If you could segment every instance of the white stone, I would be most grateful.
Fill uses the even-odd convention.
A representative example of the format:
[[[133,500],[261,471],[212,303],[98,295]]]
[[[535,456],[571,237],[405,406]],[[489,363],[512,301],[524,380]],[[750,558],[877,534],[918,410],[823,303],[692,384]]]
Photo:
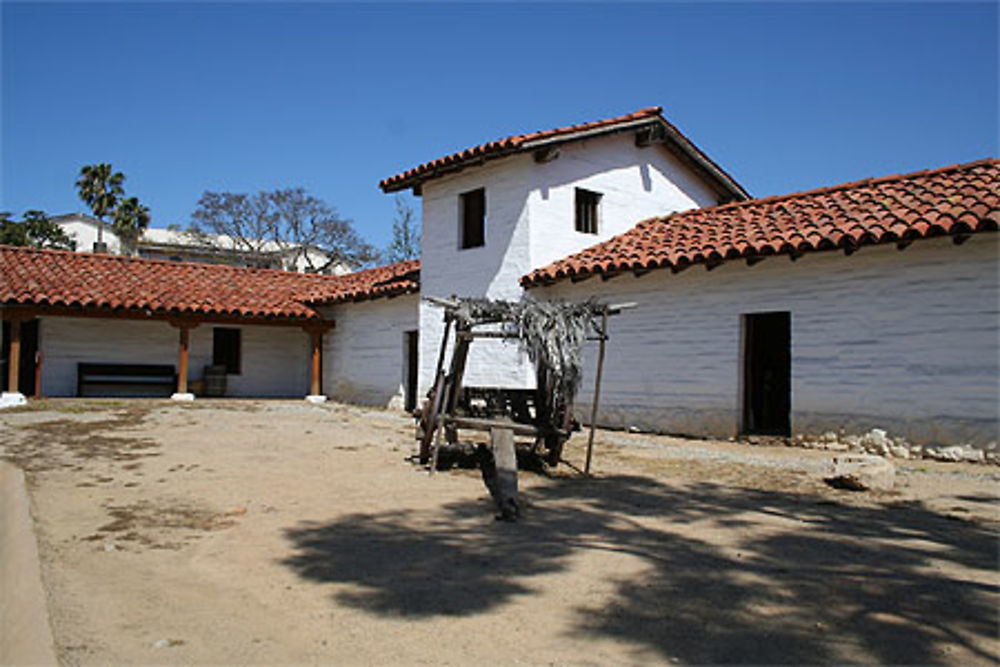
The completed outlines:
[[[910,459],[910,452],[908,448],[904,446],[893,445],[889,447],[889,452],[892,457],[902,459]]]
[[[327,401],[327,397],[324,395],[308,395],[304,397],[306,401],[312,404],[322,404]]]
[[[895,468],[892,463],[879,456],[859,454],[839,457],[833,459],[833,474],[825,480],[834,487],[855,490],[875,490],[885,491],[893,489],[895,474]]]
[[[0,395],[0,409],[14,407],[23,406],[27,404],[27,400],[25,396],[19,392],[3,392]]]
[[[958,446],[928,446],[924,448],[924,456],[935,460],[951,462],[956,462],[962,460],[962,448]]]
[[[193,393],[175,393],[171,395],[171,400],[185,402],[190,402],[195,400],[195,397]]]

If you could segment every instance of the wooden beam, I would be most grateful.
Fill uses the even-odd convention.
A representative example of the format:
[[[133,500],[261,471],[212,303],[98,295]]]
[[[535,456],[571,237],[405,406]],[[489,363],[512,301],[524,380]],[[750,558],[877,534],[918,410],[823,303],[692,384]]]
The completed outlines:
[[[13,393],[18,393],[19,370],[20,364],[21,332],[21,319],[10,319],[10,340],[8,378],[8,392]]]
[[[560,153],[559,149],[554,146],[545,146],[534,151],[534,161],[537,163],[547,163],[553,161],[559,157]]]
[[[151,321],[172,321],[197,323],[213,323],[234,325],[277,326],[334,326],[334,322],[315,318],[300,318],[268,317],[199,313],[183,313],[167,311],[152,311],[148,309],[117,309],[101,307],[49,305],[14,305],[3,307],[0,311],[0,317],[5,320],[17,318],[24,320],[42,316]]]
[[[595,435],[600,392],[607,336],[608,312],[606,309],[602,316],[599,349],[590,422],[590,427],[586,452],[584,474],[589,476],[591,467],[592,454]]]
[[[317,396],[321,394],[320,381],[321,359],[321,353],[323,332],[316,329],[309,331],[311,344],[310,367],[310,375],[311,379],[310,388],[310,395]]]
[[[179,326],[179,353],[177,394],[188,394],[188,372],[189,358],[190,332],[193,327],[187,326]]]

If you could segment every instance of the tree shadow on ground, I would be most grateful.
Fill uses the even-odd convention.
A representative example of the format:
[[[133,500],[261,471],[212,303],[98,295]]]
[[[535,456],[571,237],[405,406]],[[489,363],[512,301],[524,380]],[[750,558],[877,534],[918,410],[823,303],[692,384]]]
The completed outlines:
[[[948,660],[948,646],[987,663],[997,661],[997,533],[982,525],[941,515],[914,503],[858,507],[804,494],[778,493],[704,483],[677,487],[639,476],[612,476],[599,479],[555,479],[531,488],[528,518],[516,524],[484,522],[490,507],[485,500],[447,504],[436,512],[401,511],[346,516],[329,523],[303,523],[285,531],[296,552],[283,562],[307,580],[351,584],[335,595],[337,602],[386,616],[421,617],[482,614],[521,596],[535,594],[530,578],[571,569],[573,556],[589,549],[631,555],[644,565],[640,577],[597,571],[589,574],[615,586],[614,598],[598,607],[578,606],[573,632],[595,633],[647,646],[667,658],[696,663],[828,663],[832,662],[933,663]]]

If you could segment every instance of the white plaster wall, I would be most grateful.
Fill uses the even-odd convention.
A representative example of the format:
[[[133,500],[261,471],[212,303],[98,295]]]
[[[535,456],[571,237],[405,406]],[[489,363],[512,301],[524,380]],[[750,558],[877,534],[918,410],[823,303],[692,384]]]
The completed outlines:
[[[42,317],[40,327],[40,348],[43,354],[42,393],[47,396],[72,396],[76,394],[77,362],[167,364],[177,367],[179,332],[163,321],[141,321],[88,318]],[[238,326],[241,332],[241,374],[227,376],[227,397],[283,397],[304,396],[309,390],[309,338],[299,327],[259,326]],[[189,380],[202,379],[204,366],[212,364],[213,324],[203,324],[191,331],[189,358]]]
[[[98,235],[98,230],[96,226],[84,221],[76,220],[60,222],[59,225],[68,236],[76,241],[76,252],[92,252]],[[119,238],[111,230],[111,224],[106,224],[103,231],[103,240],[107,245],[110,253],[119,254],[121,250]]]
[[[404,332],[418,329],[418,298],[416,294],[340,305],[330,309],[324,314],[335,319],[337,326],[324,337],[323,366],[323,387],[327,395],[342,401],[402,409],[406,376],[406,353]]]
[[[423,189],[421,276],[421,294],[425,296],[484,296],[501,299],[517,300],[523,294],[517,280],[531,269],[527,206],[527,179],[533,162],[531,156],[513,156],[426,183]],[[465,385],[529,386],[533,380],[518,348],[498,341],[481,341],[473,344],[466,368]],[[420,395],[424,394],[432,382],[444,326],[441,310],[424,302],[420,307]],[[485,246],[459,250],[459,194],[485,186],[486,201]]]
[[[738,432],[741,409],[741,314],[772,311],[791,311],[792,434],[842,429],[855,434],[878,427],[920,443],[988,443],[998,438],[998,330],[998,234],[983,233],[956,247],[948,238],[918,241],[902,252],[892,246],[864,248],[848,258],[841,252],[810,253],[795,262],[776,256],[749,268],[744,262],[728,262],[710,272],[698,266],[676,274],[660,269],[637,279],[629,274],[603,282],[600,278],[532,290],[535,296],[580,299],[594,295],[609,302],[637,301],[639,308],[612,318],[598,423],[698,435],[731,436]],[[588,417],[597,344],[588,348],[586,373],[577,412]]]
[[[529,207],[531,223],[531,269],[538,268],[631,229],[638,221],[692,208],[717,205],[719,196],[662,145],[655,144],[642,148],[636,147],[633,132],[618,135],[605,136],[561,146],[559,157],[546,164],[530,163],[529,192]],[[575,188],[582,188],[601,193],[598,234],[588,234],[575,231]]]

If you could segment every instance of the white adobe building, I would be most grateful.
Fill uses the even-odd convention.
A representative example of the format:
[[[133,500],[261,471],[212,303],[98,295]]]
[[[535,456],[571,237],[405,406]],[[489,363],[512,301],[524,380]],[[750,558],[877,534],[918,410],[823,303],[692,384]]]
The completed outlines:
[[[328,254],[317,248],[309,248],[302,252],[296,246],[284,247],[270,241],[262,244],[263,253],[248,253],[234,237],[211,234],[195,235],[180,230],[153,228],[147,228],[136,245],[135,255],[142,258],[230,265],[234,266],[293,270],[299,272],[309,272],[311,266],[323,266],[329,259]],[[96,247],[99,234],[100,221],[91,216],[79,213],[53,216],[53,221],[75,242],[77,252],[89,252]],[[109,224],[105,224],[100,235],[109,253],[124,254],[122,243]],[[322,273],[330,275],[342,275],[351,271],[352,267],[340,262],[329,265]]]
[[[440,297],[457,296],[517,300],[521,298],[520,278],[533,270],[623,232],[645,217],[748,198],[747,192],[662,117],[658,106],[613,119],[504,139],[416,167],[380,183],[386,193],[411,188],[422,197],[421,294]],[[533,370],[514,345],[482,340],[473,347],[466,370],[466,383],[471,386],[532,387],[534,382]],[[441,311],[425,302],[420,305],[420,394],[431,385],[443,327]]]
[[[534,297],[638,303],[638,308],[612,320],[599,423],[694,435],[862,433],[878,427],[916,443],[969,444],[988,450],[997,448],[1000,342],[997,227],[1000,223],[1000,161],[993,160],[755,200],[653,108],[598,122],[509,137],[426,163],[382,181],[386,193],[412,188],[423,204],[421,261],[334,277],[127,259],[91,267],[65,259],[70,253],[8,249],[0,253],[0,311],[7,331],[15,320],[35,327],[36,348],[42,355],[41,394],[74,395],[73,367],[81,362],[174,363],[180,347],[193,368],[220,362],[219,347],[236,343],[243,369],[229,381],[236,395],[326,395],[350,402],[412,408],[430,385],[443,327],[441,312],[421,300],[422,296],[480,296],[516,300],[528,289]],[[534,376],[515,345],[477,340],[465,376],[467,386],[531,387]],[[112,273],[120,290],[100,292]],[[589,404],[589,374],[578,401]],[[220,296],[216,283],[233,287]]]
[[[995,161],[838,186],[813,192],[746,202],[746,192],[652,108],[614,119],[503,139],[424,164],[381,182],[386,193],[408,188],[423,197],[421,295],[483,296],[517,301],[528,287],[536,298],[638,303],[639,308],[613,321],[599,420],[604,425],[697,435],[863,433],[877,427],[917,443],[964,443],[995,449],[998,436],[998,331],[998,249],[995,231],[1000,220],[1000,169]],[[526,361],[511,344],[477,340],[466,369],[467,386],[529,387],[534,379]],[[420,307],[419,393],[430,386],[443,328],[440,310],[424,302]],[[585,381],[578,405],[590,403],[590,385]]]

